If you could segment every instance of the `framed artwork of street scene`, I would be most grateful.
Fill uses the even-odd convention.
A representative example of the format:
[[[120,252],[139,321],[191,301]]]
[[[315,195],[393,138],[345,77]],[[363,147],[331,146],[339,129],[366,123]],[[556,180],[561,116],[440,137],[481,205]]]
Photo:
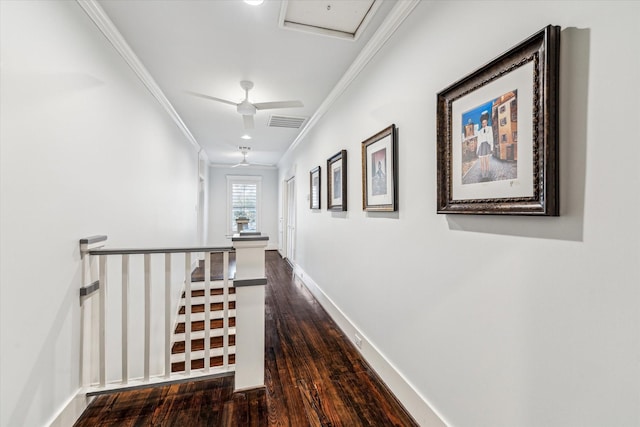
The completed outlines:
[[[396,128],[393,124],[362,142],[362,203],[364,211],[397,211],[397,154]]]
[[[557,140],[558,134],[558,98],[560,27],[548,26],[482,67],[443,90],[437,95],[437,213],[532,215],[553,216],[559,215],[559,198]]]

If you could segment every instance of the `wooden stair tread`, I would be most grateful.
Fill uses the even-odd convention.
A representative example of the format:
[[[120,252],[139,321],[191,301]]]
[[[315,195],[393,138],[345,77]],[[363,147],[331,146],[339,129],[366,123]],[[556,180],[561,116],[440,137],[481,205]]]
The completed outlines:
[[[192,297],[204,297],[205,293],[204,289],[195,289],[197,290],[192,289],[191,293]],[[216,296],[223,295],[223,289],[219,288],[211,288],[210,291],[210,295],[212,296]],[[228,288],[229,294],[235,294],[235,288],[231,287]],[[180,298],[184,299],[186,294],[187,293],[183,291]]]
[[[192,304],[191,313],[203,313],[205,310],[205,304]],[[221,302],[216,302],[214,303],[210,303],[210,311],[222,311],[224,308],[224,304]],[[228,309],[231,310],[235,309],[236,307],[235,301],[229,301],[228,305]],[[186,311],[185,306],[181,306],[178,314],[183,315]]]
[[[210,364],[212,367],[216,367],[223,366],[223,356],[215,356],[210,358],[211,361]],[[204,368],[204,359],[192,359],[191,362],[191,368],[192,370]],[[185,362],[173,362],[172,365],[172,372],[181,372],[185,370]],[[228,361],[229,365],[235,364],[235,354],[228,354]]]
[[[205,322],[203,321],[191,321],[191,331],[204,331]],[[223,328],[223,319],[212,319],[210,325],[210,329],[219,329]],[[185,333],[185,322],[181,322],[176,325],[175,334]],[[235,327],[236,323],[235,317],[231,317],[229,320],[229,327]]]
[[[191,351],[200,351],[204,350],[205,339],[192,339],[191,342]],[[185,341],[178,341],[173,344],[171,354],[181,354],[185,352]],[[223,336],[217,337],[210,337],[210,347],[211,349],[223,347]],[[229,335],[228,340],[228,346],[235,346],[235,335]]]
[[[197,301],[191,301],[191,312],[197,320],[190,320],[191,332],[196,332],[196,337],[191,336],[191,369],[204,369],[204,343],[203,332],[205,328],[205,320],[201,320],[206,310],[204,282],[204,260],[199,260],[198,266],[192,274],[192,287],[190,292],[191,298],[197,298]],[[215,313],[219,317],[224,310],[224,303],[220,301],[225,294],[223,282],[222,253],[212,253],[211,258],[211,281],[210,296],[215,298],[216,302],[210,302],[210,311]],[[223,356],[219,355],[223,346],[223,338],[221,331],[224,327],[224,319],[219,318],[210,320],[211,335],[216,335],[210,337],[210,350],[216,350],[216,355],[210,357],[212,367],[218,367],[223,366]],[[182,303],[177,315],[181,317],[175,328],[174,335],[185,334],[185,307],[186,291],[183,290],[181,294]],[[176,336],[171,351],[172,355],[185,354],[185,337]],[[226,294],[230,296],[227,307],[228,311],[235,310],[236,304],[233,300],[236,289],[230,285]],[[233,277],[235,273],[235,253],[231,252],[229,256],[229,276]],[[172,372],[180,372],[185,370],[185,361],[171,362]],[[228,343],[229,347],[235,346],[235,330],[230,330],[228,336]],[[236,328],[236,317],[229,317],[227,324],[228,328]],[[235,365],[235,354],[231,353],[228,357],[228,364]],[[233,285],[231,277],[228,284]],[[233,312],[228,313],[233,316]]]

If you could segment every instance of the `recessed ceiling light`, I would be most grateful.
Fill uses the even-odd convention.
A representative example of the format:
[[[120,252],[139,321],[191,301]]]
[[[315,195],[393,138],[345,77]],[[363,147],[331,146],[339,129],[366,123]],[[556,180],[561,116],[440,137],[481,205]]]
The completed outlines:
[[[262,4],[264,0],[244,0],[247,4],[255,6],[260,5]]]
[[[244,135],[242,135],[241,138],[247,140],[252,139],[252,137],[250,135],[246,134]]]

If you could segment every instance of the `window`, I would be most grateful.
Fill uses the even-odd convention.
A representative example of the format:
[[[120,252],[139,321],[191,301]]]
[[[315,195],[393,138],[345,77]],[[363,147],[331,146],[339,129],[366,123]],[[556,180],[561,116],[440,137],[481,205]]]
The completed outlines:
[[[259,231],[260,227],[260,213],[261,183],[262,177],[256,176],[227,176],[228,212],[228,228],[231,233],[237,233],[242,230],[247,231]]]

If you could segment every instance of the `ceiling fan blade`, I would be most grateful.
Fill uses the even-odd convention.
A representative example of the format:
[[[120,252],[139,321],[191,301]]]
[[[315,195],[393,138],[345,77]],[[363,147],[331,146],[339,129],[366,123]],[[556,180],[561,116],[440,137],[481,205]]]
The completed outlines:
[[[289,108],[304,107],[303,103],[300,101],[281,101],[279,102],[269,102],[255,103],[253,104],[257,110],[274,109],[285,108]]]
[[[238,104],[234,102],[227,100],[215,97],[208,95],[190,91],[187,91],[187,93],[191,94],[191,95],[206,99],[228,104],[230,105],[237,106]]]
[[[244,128],[247,129],[253,129],[254,127],[254,120],[252,115],[243,115]]]
[[[234,165],[230,167],[232,168],[237,168],[235,167],[243,166],[243,164],[241,163],[237,164]]]

